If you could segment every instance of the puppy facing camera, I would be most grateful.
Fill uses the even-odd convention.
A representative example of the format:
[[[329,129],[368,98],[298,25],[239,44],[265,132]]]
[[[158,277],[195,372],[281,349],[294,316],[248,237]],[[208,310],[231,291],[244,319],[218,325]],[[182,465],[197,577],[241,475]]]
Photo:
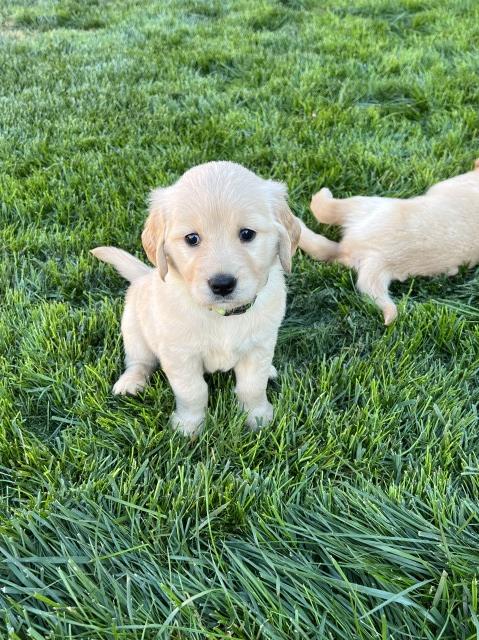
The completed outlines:
[[[337,244],[312,231],[302,224],[299,246],[312,257],[319,260],[335,260],[358,271],[357,287],[360,291],[370,296],[382,311],[385,325],[391,324],[397,318],[397,308],[389,293],[389,284],[395,280],[403,281],[411,276],[456,275],[461,265],[475,266],[479,261],[479,160],[476,161],[474,170],[439,183],[433,186],[423,195],[407,199],[357,196],[345,199],[335,199],[329,189],[323,188],[312,197],[311,209],[318,222],[341,225],[343,230],[342,240]]]
[[[288,207],[286,188],[282,184],[261,178],[240,165],[229,162],[211,162],[191,168],[174,185],[154,190],[151,195],[149,214],[142,235],[143,247],[154,269],[122,250],[112,247],[100,247],[91,251],[97,258],[114,266],[131,284],[127,292],[122,322],[126,369],[113,388],[115,394],[134,394],[143,389],[150,374],[159,363],[165,372],[175,395],[176,407],[171,417],[171,425],[186,436],[194,436],[201,430],[207,406],[208,393],[204,372],[235,370],[236,392],[240,405],[247,413],[247,423],[254,430],[272,420],[273,410],[266,396],[267,380],[275,372],[272,362],[279,327],[285,312],[286,296],[284,273],[290,271],[292,258],[301,232],[299,223]]]

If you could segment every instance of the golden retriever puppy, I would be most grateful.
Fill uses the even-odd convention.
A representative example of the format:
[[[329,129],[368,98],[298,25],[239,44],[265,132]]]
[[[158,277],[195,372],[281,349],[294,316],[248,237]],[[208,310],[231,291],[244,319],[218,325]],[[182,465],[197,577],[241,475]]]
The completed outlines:
[[[330,191],[324,187],[312,197],[311,209],[316,218],[322,223],[343,225],[343,238],[338,244],[314,233],[302,223],[299,246],[313,257],[320,260],[336,260],[357,270],[358,274],[357,286],[360,291],[369,295],[382,310],[385,324],[390,325],[397,317],[397,309],[387,290],[392,280],[404,281],[410,276],[429,276],[440,274],[456,275],[461,264],[472,266],[479,262],[479,159],[474,170],[439,183],[433,186],[423,195],[407,199],[356,196],[345,199],[334,199]]]
[[[248,426],[256,428],[269,422],[274,414],[266,394],[267,380],[276,374],[272,361],[279,327],[285,312],[286,291],[283,272],[290,272],[292,256],[300,236],[299,223],[288,208],[286,188],[282,184],[261,178],[240,165],[229,162],[210,162],[191,168],[172,186],[154,190],[151,195],[149,215],[142,236],[143,246],[155,269],[150,268],[126,252],[113,247],[100,247],[91,251],[97,258],[112,265],[130,282],[121,326],[126,356],[126,369],[113,387],[114,394],[135,394],[142,389],[157,363],[161,364],[175,395],[176,408],[171,418],[172,426],[187,436],[195,435],[201,429],[207,405],[207,385],[204,379],[205,372],[235,370],[236,392],[241,406],[246,410]]]

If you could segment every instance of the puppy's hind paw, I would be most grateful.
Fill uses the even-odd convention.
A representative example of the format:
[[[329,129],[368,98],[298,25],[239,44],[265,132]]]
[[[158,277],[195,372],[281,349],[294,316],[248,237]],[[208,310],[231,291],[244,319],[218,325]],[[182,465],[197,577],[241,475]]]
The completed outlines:
[[[271,364],[269,373],[268,378],[272,380],[276,379],[278,376],[278,372],[275,366]]]
[[[397,317],[398,313],[396,305],[392,303],[387,305],[383,308],[384,324],[387,326],[391,325],[395,320]]]
[[[118,380],[113,387],[112,391],[114,395],[135,395],[144,389],[146,382],[146,377],[126,371]]]

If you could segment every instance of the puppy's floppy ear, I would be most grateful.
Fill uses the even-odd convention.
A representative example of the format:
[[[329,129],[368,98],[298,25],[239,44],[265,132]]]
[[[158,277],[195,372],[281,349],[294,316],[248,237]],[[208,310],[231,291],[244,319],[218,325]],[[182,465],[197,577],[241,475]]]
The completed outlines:
[[[150,198],[149,215],[147,219],[141,236],[143,247],[149,259],[154,265],[158,267],[161,278],[164,280],[168,270],[168,265],[165,250],[165,243],[166,229],[164,193],[165,189],[159,189],[152,191]]]
[[[301,228],[299,222],[290,209],[287,202],[287,190],[284,184],[272,181],[267,181],[272,195],[273,211],[278,225],[279,235],[279,258],[284,271],[289,273],[291,270],[291,259],[295,252],[298,245],[301,233]]]

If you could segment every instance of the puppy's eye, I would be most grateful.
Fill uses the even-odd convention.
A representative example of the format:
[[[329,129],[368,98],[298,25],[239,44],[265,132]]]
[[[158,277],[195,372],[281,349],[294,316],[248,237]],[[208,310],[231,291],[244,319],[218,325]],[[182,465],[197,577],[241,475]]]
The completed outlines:
[[[255,237],[257,233],[253,230],[246,228],[240,230],[239,235],[241,241],[244,242],[248,242],[252,241]]]
[[[199,244],[200,242],[200,236],[196,233],[186,234],[185,239],[186,243],[191,246],[195,246]]]

